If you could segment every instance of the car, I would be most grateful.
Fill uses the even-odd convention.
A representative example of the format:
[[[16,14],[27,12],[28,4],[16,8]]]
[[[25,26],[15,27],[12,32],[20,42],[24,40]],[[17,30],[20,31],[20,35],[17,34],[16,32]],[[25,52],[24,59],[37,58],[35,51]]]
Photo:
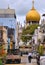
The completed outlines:
[[[32,58],[37,58],[37,57],[39,54],[37,51],[33,50],[32,53]]]
[[[10,64],[21,63],[21,57],[19,49],[14,49],[16,50],[11,49],[13,50],[9,50],[11,51],[7,54],[6,59],[6,64]]]
[[[40,56],[40,65],[45,65],[45,56]]]

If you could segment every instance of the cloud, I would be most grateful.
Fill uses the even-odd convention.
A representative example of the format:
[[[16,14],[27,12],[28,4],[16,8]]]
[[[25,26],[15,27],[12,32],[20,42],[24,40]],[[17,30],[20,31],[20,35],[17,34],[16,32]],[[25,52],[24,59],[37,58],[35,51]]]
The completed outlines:
[[[25,16],[18,16],[17,14],[17,21],[21,23],[19,24],[22,24],[24,27]]]
[[[29,1],[25,0],[17,0],[19,1],[15,1],[17,2],[11,5],[11,7],[16,8],[15,9],[17,14],[20,15],[25,15],[27,12],[29,8],[30,10],[30,7],[26,5],[31,4],[27,2]],[[14,7],[14,6],[15,6],[16,7]]]
[[[26,15],[29,10],[31,9],[32,5],[32,0],[0,0],[0,8],[7,8],[9,3],[10,8],[11,8],[15,9],[16,13],[18,19],[23,22]],[[34,3],[36,10],[37,8],[37,12],[38,10],[40,14],[41,12],[41,16],[44,12],[45,14],[45,0],[35,0],[35,5]]]
[[[14,1],[10,0],[11,2],[10,3],[11,7],[15,9],[17,14],[20,15],[24,15],[31,9],[32,5],[32,0],[12,0]],[[45,0],[35,0],[35,4],[34,4],[36,9],[40,12],[41,9],[41,12],[44,8],[45,10]]]
[[[7,8],[9,3],[10,7],[10,8],[14,8],[16,10],[16,14],[20,15],[24,15],[31,9],[32,5],[32,0],[0,0],[0,8]],[[41,9],[41,12],[44,8],[45,10],[45,0],[35,0],[35,7],[39,12]]]

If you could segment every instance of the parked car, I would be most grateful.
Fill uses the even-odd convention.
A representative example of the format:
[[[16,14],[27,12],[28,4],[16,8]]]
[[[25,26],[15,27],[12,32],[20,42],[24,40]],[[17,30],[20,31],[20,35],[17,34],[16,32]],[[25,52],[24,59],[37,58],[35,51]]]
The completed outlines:
[[[36,51],[34,50],[32,53],[32,58],[35,59],[36,59],[37,64],[40,65],[40,54]]]
[[[45,65],[45,56],[40,56],[40,65]]]
[[[37,58],[37,57],[39,54],[37,51],[33,50],[32,53],[32,58]]]
[[[9,54],[9,52],[6,58],[6,64],[10,64],[21,63],[21,57],[19,49],[14,49],[16,50],[11,50],[12,53]]]

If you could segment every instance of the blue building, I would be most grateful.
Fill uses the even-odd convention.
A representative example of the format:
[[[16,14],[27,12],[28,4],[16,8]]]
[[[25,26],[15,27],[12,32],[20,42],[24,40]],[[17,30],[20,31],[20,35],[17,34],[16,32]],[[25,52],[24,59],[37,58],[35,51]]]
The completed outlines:
[[[14,36],[13,38],[14,38],[13,42],[14,41],[15,43],[15,36],[16,38],[15,34],[16,36],[16,17],[15,10],[14,9],[10,9],[9,7],[6,9],[0,9],[0,26],[4,26],[7,27],[8,32],[7,33],[7,37],[11,39],[9,36],[9,35],[12,36],[10,35]],[[9,33],[10,31],[10,34]]]

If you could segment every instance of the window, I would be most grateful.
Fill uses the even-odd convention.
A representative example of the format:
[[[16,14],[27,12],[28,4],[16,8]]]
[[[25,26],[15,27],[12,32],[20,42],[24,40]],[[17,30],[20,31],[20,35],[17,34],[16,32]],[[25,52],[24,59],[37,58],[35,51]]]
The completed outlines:
[[[0,31],[0,40],[2,37],[2,31]]]
[[[0,33],[0,39],[1,37],[1,31]]]

